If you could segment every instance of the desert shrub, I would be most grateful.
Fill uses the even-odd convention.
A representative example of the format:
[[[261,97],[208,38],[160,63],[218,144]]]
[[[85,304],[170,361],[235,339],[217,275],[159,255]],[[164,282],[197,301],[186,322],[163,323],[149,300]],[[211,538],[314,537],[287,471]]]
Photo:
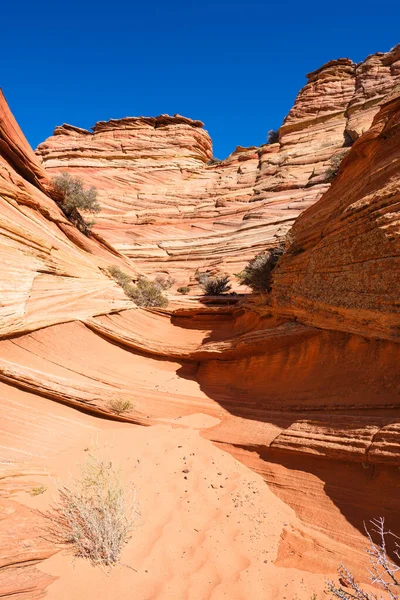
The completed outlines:
[[[369,546],[365,549],[369,559],[369,572],[371,583],[375,584],[383,591],[387,593],[390,600],[399,600],[400,596],[400,566],[388,557],[388,545],[391,541],[393,555],[400,561],[400,544],[396,541],[400,539],[390,531],[385,530],[384,519],[379,518],[371,520],[372,530],[372,535],[366,528],[366,532],[369,540]],[[338,570],[339,576],[339,586],[331,581],[327,582],[328,591],[336,598],[343,600],[382,600],[382,596],[377,595],[365,592],[355,580],[350,571],[341,564]],[[373,537],[378,540],[374,541]]]
[[[229,276],[225,275],[215,276],[209,276],[208,274],[204,273],[199,276],[199,282],[201,287],[205,293],[205,295],[220,295],[226,292],[230,291],[231,287],[229,280]]]
[[[267,138],[268,144],[271,144],[279,142],[279,131],[271,129],[271,130],[268,131]]]
[[[118,266],[114,265],[110,265],[107,269],[109,273],[118,284],[122,287],[123,287],[132,283],[132,278],[123,271]]]
[[[113,265],[108,267],[108,272],[113,278],[122,288],[127,296],[133,300],[138,306],[147,307],[167,307],[168,301],[163,292],[175,282],[172,278],[164,278],[160,277],[153,282],[145,278],[139,279],[136,284],[132,284],[132,279],[117,266]]]
[[[190,291],[190,287],[188,286],[180,286],[182,287],[178,287],[177,290],[178,292],[184,295],[189,293]]]
[[[81,468],[80,478],[73,481],[71,487],[63,485],[58,488],[58,498],[49,511],[44,514],[49,523],[50,534],[56,542],[73,546],[75,555],[89,560],[95,565],[105,565],[110,566],[119,562],[121,552],[130,537],[130,532],[137,512],[137,508],[134,496],[129,499],[120,480],[119,471],[114,468],[111,462],[99,459],[93,456],[89,456],[88,461]]]
[[[131,299],[133,299],[138,306],[147,307],[166,307],[168,304],[168,299],[163,295],[163,290],[157,283],[144,278],[143,278],[138,281],[136,285],[127,286],[123,289]]]
[[[108,404],[108,406],[111,410],[117,414],[122,414],[131,411],[133,407],[132,402],[128,400],[118,399],[112,399]]]
[[[329,166],[326,172],[326,180],[331,181],[335,178],[339,171],[341,163],[346,155],[347,155],[348,151],[342,151],[342,152],[332,155],[329,161]]]
[[[91,231],[94,221],[85,219],[82,215],[80,211],[93,214],[97,213],[102,209],[97,200],[97,191],[95,187],[84,189],[83,183],[79,178],[75,178],[67,173],[63,173],[52,180],[56,189],[61,194],[62,198],[60,206],[65,215],[79,230],[88,235]]]
[[[175,279],[170,276],[157,276],[154,281],[161,289],[165,291],[169,289],[174,285],[175,281]]]
[[[29,492],[31,496],[37,496],[43,494],[47,489],[47,487],[43,485],[35,487],[33,487]]]
[[[279,259],[285,252],[283,245],[271,249],[264,253],[260,253],[253,258],[240,273],[236,274],[236,276],[242,285],[245,285],[249,287],[255,292],[271,292],[272,277],[272,273]]]

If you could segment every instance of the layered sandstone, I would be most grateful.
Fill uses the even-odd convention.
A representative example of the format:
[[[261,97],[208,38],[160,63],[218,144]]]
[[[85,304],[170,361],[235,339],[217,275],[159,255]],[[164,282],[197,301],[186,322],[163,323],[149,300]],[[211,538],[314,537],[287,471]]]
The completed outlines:
[[[0,335],[4,336],[32,330],[52,324],[126,308],[132,305],[117,285],[105,272],[109,264],[123,264],[126,269],[132,269],[118,252],[96,237],[87,238],[68,222],[52,197],[52,185],[47,173],[42,168],[9,110],[3,95],[0,95],[0,250],[1,254],[0,275],[2,294],[0,309]]]
[[[315,326],[353,332],[368,336],[400,341],[400,154],[400,87],[383,100],[370,129],[353,146],[330,189],[319,202],[298,218],[291,232],[291,246],[276,270],[273,303],[280,312]]]
[[[279,131],[279,144],[265,145],[258,148],[238,148],[223,162],[213,163],[211,141],[201,122],[174,116],[128,118],[97,123],[91,132],[67,125],[56,128],[54,135],[38,146],[37,153],[50,176],[65,170],[98,187],[103,208],[95,229],[121,252],[134,260],[139,267],[149,273],[170,272],[183,284],[196,269],[214,268],[236,273],[247,260],[266,247],[282,239],[298,215],[317,200],[328,188],[331,156],[340,153],[368,128],[382,100],[399,77],[400,51],[398,47],[387,53],[373,55],[358,65],[347,59],[331,61],[308,76],[308,83],[301,91]]]

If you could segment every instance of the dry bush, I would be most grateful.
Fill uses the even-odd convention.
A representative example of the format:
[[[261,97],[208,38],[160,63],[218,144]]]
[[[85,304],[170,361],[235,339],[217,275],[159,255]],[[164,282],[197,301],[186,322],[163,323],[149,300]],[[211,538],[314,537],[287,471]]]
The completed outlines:
[[[223,161],[222,160],[215,157],[213,157],[207,161],[207,165],[209,166],[217,164],[219,164]]]
[[[259,254],[247,264],[243,271],[237,274],[236,275],[241,284],[249,287],[255,292],[271,292],[272,277],[272,273],[279,259],[285,252],[283,245],[271,249],[264,253]]]
[[[154,281],[154,283],[158,285],[161,289],[165,291],[169,289],[174,285],[175,281],[175,279],[170,276],[157,276]]]
[[[215,276],[210,276],[204,273],[199,276],[199,283],[205,294],[211,296],[216,295],[220,295],[231,290],[231,286],[229,282],[229,276],[225,275]]]
[[[182,286],[177,288],[177,292],[184,295],[188,294],[190,291],[190,287],[188,286]]]
[[[162,288],[156,283],[143,278],[138,281],[136,285],[129,286],[124,289],[130,298],[132,298],[138,306],[145,307],[166,307],[168,304],[168,299],[164,296]]]
[[[118,284],[122,287],[132,283],[132,278],[128,275],[119,267],[115,265],[110,265],[107,269],[109,273]]]
[[[158,277],[159,281],[152,281],[142,278],[135,284],[132,283],[132,279],[117,266],[113,265],[108,267],[108,272],[113,278],[122,288],[127,296],[131,298],[138,306],[149,307],[165,307],[169,304],[167,299],[162,292],[175,282],[172,278]]]
[[[138,515],[138,510],[134,494],[128,497],[120,480],[119,470],[115,470],[111,462],[99,459],[90,455],[86,463],[81,468],[81,474],[79,479],[74,480],[72,486],[60,486],[58,490],[58,499],[44,516],[50,524],[49,532],[55,542],[72,546],[75,556],[86,558],[96,565],[102,565],[111,566],[119,562],[122,549],[130,538],[130,532],[134,522]]]
[[[43,494],[47,489],[47,487],[43,485],[35,487],[33,487],[29,492],[31,496],[37,496]]]
[[[369,560],[369,566],[368,570],[370,575],[371,583],[377,585],[380,590],[386,592],[385,599],[395,600],[399,600],[400,586],[400,566],[388,557],[388,542],[392,542],[392,553],[400,562],[400,545],[398,541],[400,538],[390,531],[385,530],[384,518],[378,518],[371,521],[372,529],[372,535],[366,527],[366,531],[369,541],[369,545],[366,550]],[[339,576],[339,587],[331,581],[327,582],[328,591],[336,598],[343,600],[384,600],[383,596],[365,592],[355,580],[353,576],[345,566],[341,565],[338,570]],[[377,542],[374,541],[373,537],[377,538]]]
[[[345,150],[333,155],[332,155],[329,161],[329,166],[326,172],[326,181],[330,182],[335,178],[339,171],[342,162],[344,158],[348,153],[348,150]]]
[[[108,403],[108,407],[114,412],[118,414],[120,414],[128,412],[132,410],[133,406],[132,402],[128,400],[118,399],[113,399]]]
[[[91,231],[94,221],[87,220],[81,215],[80,211],[94,214],[100,211],[101,207],[97,201],[97,191],[95,187],[84,189],[82,180],[73,177],[67,173],[63,173],[53,179],[54,186],[58,192],[62,195],[62,200],[60,207],[66,216],[79,230],[88,235]]]
[[[271,129],[271,130],[268,131],[267,138],[268,144],[278,143],[279,141],[279,131]]]

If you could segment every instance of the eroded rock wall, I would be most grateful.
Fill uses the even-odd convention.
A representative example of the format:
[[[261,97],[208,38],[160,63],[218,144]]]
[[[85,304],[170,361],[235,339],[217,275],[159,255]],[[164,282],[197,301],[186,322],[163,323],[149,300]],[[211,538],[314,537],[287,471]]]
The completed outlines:
[[[354,144],[349,154],[343,162],[339,173],[329,190],[320,201],[298,218],[291,232],[292,245],[279,264],[274,277],[273,304],[280,313],[314,326],[353,332],[363,335],[400,341],[400,129],[400,87],[383,100],[370,129]]]
[[[255,148],[237,148],[228,158],[217,164],[213,163],[211,141],[201,122],[180,117],[128,118],[95,124],[92,132],[65,125],[56,129],[55,134],[40,145],[36,151],[50,175],[67,171],[98,187],[103,207],[96,229],[116,248],[134,261],[144,272],[172,272],[180,283],[187,283],[188,275],[197,269],[213,268],[235,273],[255,254],[282,238],[302,211],[317,201],[329,187],[331,156],[340,153],[370,125],[382,99],[392,88],[399,75],[399,46],[388,53],[373,55],[358,65],[347,59],[331,61],[308,76],[308,83],[300,92],[292,109],[280,129],[279,143]]]

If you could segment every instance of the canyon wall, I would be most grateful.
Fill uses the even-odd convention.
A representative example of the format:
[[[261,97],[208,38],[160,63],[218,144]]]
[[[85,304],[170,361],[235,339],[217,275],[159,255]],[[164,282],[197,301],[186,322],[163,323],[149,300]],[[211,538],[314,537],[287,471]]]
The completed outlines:
[[[220,269],[231,274],[237,272],[249,258],[283,238],[300,213],[319,199],[329,186],[332,156],[344,154],[348,146],[369,127],[382,99],[392,88],[400,73],[400,50],[397,46],[391,52],[374,54],[358,65],[347,59],[333,60],[307,76],[308,80],[279,131],[279,143],[249,148],[238,147],[228,158],[215,164],[212,160],[212,143],[201,122],[179,117],[127,118],[98,123],[89,131],[66,125],[56,128],[54,135],[41,144],[36,151],[50,176],[65,170],[98,187],[103,208],[95,229],[119,251],[134,261],[146,273],[171,273],[184,284],[197,269]]]

